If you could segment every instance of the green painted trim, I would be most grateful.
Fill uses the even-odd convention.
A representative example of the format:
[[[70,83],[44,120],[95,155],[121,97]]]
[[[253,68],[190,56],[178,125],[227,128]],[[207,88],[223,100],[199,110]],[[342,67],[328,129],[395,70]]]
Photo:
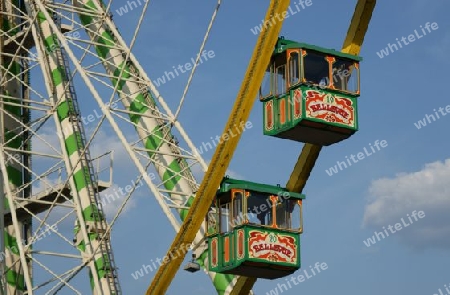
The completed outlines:
[[[24,276],[23,274],[19,274],[15,271],[11,269],[8,269],[6,272],[6,279],[8,284],[13,286],[17,289],[21,291],[25,291],[26,287],[25,286],[25,281]]]
[[[129,110],[138,114],[129,115],[131,121],[136,124],[142,119],[142,114],[148,111],[148,107],[143,104],[148,101],[156,105],[156,102],[151,93],[149,92],[147,97],[139,93],[133,100],[130,105]],[[103,33],[101,37],[96,36],[94,41],[100,44],[95,46],[99,57],[103,59],[110,53],[110,49],[115,45],[114,39],[112,35],[108,33]],[[149,150],[157,151],[162,144],[163,135],[160,129],[162,127],[158,126],[147,138],[143,139],[146,148]],[[231,283],[234,276],[230,275],[214,274],[214,285],[219,294],[224,294],[226,289]],[[124,85],[123,80],[130,71],[130,67],[126,66],[121,77],[117,77],[113,75],[119,75],[120,71],[116,70],[120,67],[114,66],[116,67],[113,72],[112,84],[121,90]],[[93,24],[95,20],[94,17],[86,15],[80,14],[81,23],[86,26]],[[90,1],[82,7],[86,9],[91,10],[96,13],[95,5]],[[188,210],[182,209],[180,212],[180,216],[183,221],[187,215]],[[185,204],[191,206],[194,199],[192,195]],[[200,255],[204,260],[208,251],[204,251],[204,255]],[[153,156],[154,152],[148,151],[149,156]]]
[[[217,273],[230,272],[237,268],[247,261],[260,263],[260,268],[263,268],[270,272],[271,271],[277,272],[277,269],[268,267],[271,265],[283,266],[289,268],[291,272],[293,272],[301,267],[300,235],[297,233],[274,228],[260,228],[262,227],[246,224],[248,225],[241,225],[232,229],[232,230],[226,233],[219,233],[208,237],[207,241],[209,246],[213,239],[217,240],[217,244],[219,256],[218,257],[217,266],[213,268],[211,262],[212,253],[211,251],[211,247],[208,247],[208,251],[209,269]],[[283,262],[268,261],[267,259],[254,258],[250,258],[248,244],[250,231],[254,231],[263,232],[267,234],[273,233],[291,237],[293,240],[296,257],[295,261],[291,263]],[[238,240],[237,235],[239,230],[243,230],[244,234],[244,253],[243,258],[239,259],[237,257],[237,246]],[[224,253],[224,248],[225,244],[224,241],[227,236],[229,239],[229,262],[225,263],[223,258],[225,257],[219,253]],[[231,276],[233,274],[227,274]]]
[[[103,278],[107,275],[111,268],[111,264],[107,255],[103,255],[103,257],[98,258],[95,262],[95,267],[96,267],[99,278]]]
[[[116,86],[118,90],[122,90],[127,81],[131,76],[131,74],[129,72],[129,68],[125,63],[121,63],[114,71],[113,76],[116,78],[112,79],[113,85],[115,88]],[[111,39],[112,41],[112,36],[109,36]],[[106,54],[109,52],[109,48],[108,51]],[[125,64],[125,69],[124,67]],[[120,77],[118,76],[121,75]],[[119,84],[118,82],[119,80]]]
[[[40,24],[41,24],[46,21],[46,19],[45,14],[41,11],[40,10],[37,14],[37,19]]]
[[[282,37],[280,37],[277,42],[274,51],[273,55],[278,54],[283,52],[287,49],[298,48],[307,49],[320,52],[331,55],[359,62],[363,60],[362,57],[354,55],[343,53],[334,49],[329,49],[309,44],[305,43],[301,43],[291,40],[287,40]]]
[[[73,178],[75,183],[76,189],[77,187],[77,192],[79,192],[87,186],[87,182],[86,175],[89,175],[89,171],[86,171],[87,168],[83,169],[81,169],[76,172],[73,174]]]
[[[7,142],[7,146],[11,148],[18,149],[22,146],[22,138],[19,136],[13,131],[9,130],[5,128],[5,134],[4,132],[5,142]]]
[[[69,114],[69,106],[67,101],[64,101],[60,103],[56,109],[58,117],[58,118],[60,122],[67,118],[68,118]]]
[[[148,109],[148,107],[144,105],[145,100],[144,96],[140,93],[140,94],[136,96],[136,97],[130,105],[130,111],[142,114],[146,112]],[[130,115],[130,119],[133,123],[138,124],[136,123],[140,120],[141,116],[136,114],[132,114]],[[162,137],[162,132],[161,134],[161,139]]]
[[[52,35],[44,39],[44,44],[47,50],[47,52],[52,52],[56,47],[56,41],[54,35]]]
[[[97,206],[96,206],[92,204],[83,210],[83,216],[86,222],[87,221],[94,221],[99,222],[103,220],[104,220],[104,216],[101,213]]]
[[[86,250],[86,245],[83,239],[77,246],[77,247],[80,251],[85,252]]]
[[[189,210],[187,209],[181,209],[179,215],[180,213],[180,217],[182,221],[184,221],[188,214]],[[190,196],[188,200],[185,204],[184,203],[185,207],[190,207],[194,201],[195,198],[192,196],[191,197]]]
[[[145,142],[145,149],[150,150],[157,151],[162,144],[163,142],[163,135],[161,131],[159,126],[156,126],[152,132],[151,133],[152,135],[148,137],[147,138]],[[149,157],[153,157],[154,153],[150,151],[148,151]],[[140,115],[139,117],[138,121],[140,119]],[[132,116],[131,114],[130,117]]]
[[[9,72],[13,74],[13,75],[17,75],[21,73],[21,64],[14,60],[5,60],[4,63],[6,68],[9,68]],[[12,78],[12,75],[11,76]]]
[[[22,266],[17,261],[20,255],[18,245],[18,241],[15,235],[16,233],[13,226],[7,226],[4,231],[3,236],[5,247],[5,251],[2,255],[4,259],[9,256],[8,262],[5,262],[5,272],[4,276],[9,289],[14,290],[14,294],[22,294],[26,289],[25,279],[22,268],[28,266]],[[28,79],[23,80],[24,73],[22,73],[23,69],[22,65],[16,57],[3,60],[3,67],[7,68],[9,72],[6,74],[10,81],[6,88],[12,88],[11,92],[5,89],[5,94],[17,99],[5,98],[3,102],[10,102],[18,105],[4,105],[4,109],[13,117],[20,121],[26,122],[27,117],[23,117],[23,109],[21,105],[21,97],[17,97],[22,86],[19,81],[20,79],[25,83],[29,83]],[[16,149],[21,149],[23,145],[23,136],[18,134],[22,131],[18,124],[11,119],[7,119],[6,125],[9,125],[12,130],[4,127],[3,131],[4,137],[4,142],[8,147]],[[23,177],[28,174],[12,160],[6,163],[6,169],[10,184],[15,188],[22,186],[24,182]],[[3,24],[1,29],[6,32],[8,36],[13,36],[20,32],[22,21],[11,16],[3,17]],[[14,0],[9,3],[10,7],[17,6],[18,10],[14,12],[24,11],[24,1]],[[9,204],[6,197],[3,205],[9,210]],[[31,258],[26,257],[27,265]],[[24,226],[20,226],[22,231]],[[25,77],[29,76],[29,72]]]
[[[225,177],[222,181],[218,190],[218,194],[227,192],[234,188],[237,189],[243,189],[272,194],[277,195],[281,192],[288,192],[290,197],[296,199],[305,199],[305,195],[293,192],[291,192],[285,188],[277,186],[270,185],[240,180]]]
[[[181,178],[181,168],[176,158],[169,164],[168,168],[163,175],[163,179],[164,185],[168,190],[172,190],[177,184]]]
[[[67,81],[65,77],[65,70],[63,67],[59,66],[57,68],[52,71],[52,76],[54,84],[54,86],[59,86],[62,82],[63,81]]]
[[[103,34],[102,32],[102,37],[97,39],[97,42],[100,44],[104,44],[102,45],[98,45],[96,46],[96,50],[100,58],[105,59],[110,50],[114,45],[114,43],[112,37],[108,32],[104,32]]]
[[[19,187],[23,184],[22,173],[21,171],[14,167],[9,165],[6,167],[8,176],[10,181],[14,186]]]
[[[80,18],[81,21],[84,25],[92,23],[92,22],[94,18],[91,16],[83,14],[79,14]],[[84,6],[83,8],[87,10],[91,10],[94,14],[96,11],[96,7],[92,0],[89,0]]]
[[[6,245],[8,245],[8,247],[13,254],[18,255],[19,255],[19,253],[17,241],[16,237],[15,237],[11,235],[6,231],[4,231],[5,246]],[[14,251],[13,249],[14,247]]]
[[[16,106],[5,104],[4,107],[5,110],[16,117],[17,119],[21,119],[22,113],[22,108],[18,106]],[[17,100],[8,98],[3,98],[4,102],[14,103],[17,104],[18,102]],[[10,91],[5,91],[5,93],[7,96],[11,96],[9,92]]]
[[[77,140],[78,136],[80,136],[78,132],[72,134],[65,139],[65,147],[69,157],[77,151],[78,151],[78,147]]]

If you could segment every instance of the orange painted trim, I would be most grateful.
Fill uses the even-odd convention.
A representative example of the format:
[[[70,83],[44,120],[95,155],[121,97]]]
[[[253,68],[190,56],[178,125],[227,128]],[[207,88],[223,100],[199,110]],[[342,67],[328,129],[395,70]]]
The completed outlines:
[[[265,112],[266,114],[266,130],[272,130],[274,126],[273,125],[273,100],[272,100],[268,102],[267,102],[265,106],[266,110]]]
[[[214,238],[211,243],[211,254],[212,256],[211,261],[212,267],[217,267],[218,263],[218,251],[217,238]]]
[[[244,257],[244,234],[243,230],[239,230],[238,233],[238,249],[237,253],[238,259],[243,259]]]
[[[302,200],[298,200],[297,202],[300,208],[300,227],[298,231],[300,234],[303,233],[304,230],[303,225],[303,209]]]
[[[327,86],[331,88],[332,89],[336,89],[334,85],[334,80],[332,68],[333,68],[333,64],[336,60],[336,58],[331,56],[327,56],[326,59],[328,61],[329,65],[329,86]]]
[[[223,249],[224,251],[224,262],[229,262],[230,258],[230,252],[229,245],[230,247],[229,237],[227,236],[228,237],[224,237],[224,247],[223,245],[224,249]]]
[[[283,98],[280,102],[279,106],[280,108],[280,124],[284,125],[286,122],[286,109],[285,98]]]
[[[277,218],[276,217],[276,203],[278,199],[278,196],[271,195],[270,198],[272,202],[272,227],[274,228],[278,228],[277,224],[276,223]]]
[[[300,49],[288,49],[286,52],[287,56],[288,74],[287,79],[288,89],[293,86],[299,84],[301,80],[299,76],[299,79],[295,83],[291,85],[291,79],[290,75],[291,71],[290,67],[291,65],[291,58],[290,54],[293,52],[299,53],[298,54],[298,60],[297,64],[299,75],[300,77],[301,75],[301,54]]]
[[[360,95],[360,72],[359,72],[360,70],[359,63],[355,62],[354,67],[355,65],[356,70],[358,71],[357,74],[357,90],[356,94],[359,95]]]

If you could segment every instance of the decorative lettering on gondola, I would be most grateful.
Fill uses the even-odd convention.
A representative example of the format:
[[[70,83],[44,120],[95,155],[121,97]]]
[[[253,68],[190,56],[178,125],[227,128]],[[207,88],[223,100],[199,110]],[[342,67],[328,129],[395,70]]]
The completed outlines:
[[[331,112],[341,116],[342,117],[346,119],[350,116],[350,114],[344,110],[336,106],[327,104],[319,103],[320,104],[311,105],[310,107],[313,113],[314,112],[323,111],[323,110]]]
[[[297,247],[296,240],[294,237],[271,232],[258,231],[254,230],[249,232],[249,239],[248,243],[249,251],[249,258],[256,258],[266,260],[273,262],[277,262],[290,263],[294,264],[297,263]]]
[[[346,125],[353,128],[355,124],[355,108],[351,99],[332,94],[311,90],[307,90],[305,99],[306,113],[307,117],[321,120],[332,123],[337,123]]]
[[[253,246],[253,250],[257,253],[262,251],[269,250],[284,254],[284,255],[289,257],[292,255],[292,251],[280,245],[268,244],[258,244],[260,245],[255,245]]]

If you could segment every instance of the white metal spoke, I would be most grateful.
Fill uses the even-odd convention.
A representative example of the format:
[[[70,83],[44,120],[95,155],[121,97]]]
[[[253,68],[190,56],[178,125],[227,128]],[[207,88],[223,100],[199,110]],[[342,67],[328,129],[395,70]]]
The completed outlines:
[[[173,114],[132,52],[151,1],[145,1],[127,44],[120,35],[111,18],[111,1],[94,0],[86,5],[87,0],[27,0],[21,1],[5,0],[0,2],[0,14],[9,24],[0,27],[0,124],[3,129],[0,144],[0,169],[3,176],[1,192],[8,201],[9,208],[3,208],[0,212],[5,218],[5,223],[0,228],[17,240],[17,252],[0,265],[3,278],[11,270],[18,271],[17,275],[26,285],[9,284],[7,289],[17,295],[48,294],[62,293],[120,295],[121,291],[114,292],[112,285],[119,286],[112,258],[108,275],[102,275],[96,270],[98,260],[105,262],[103,254],[112,255],[110,240],[115,225],[142,183],[150,190],[175,230],[179,231],[181,211],[186,210],[199,186],[193,172],[206,171],[207,166],[177,119],[196,67],[192,71],[177,112]],[[102,221],[88,221],[86,210],[94,208],[90,216],[104,215],[100,193],[113,185],[120,185],[120,177],[114,178],[112,173],[113,151],[104,151],[104,137],[120,145],[121,152],[131,158],[130,164],[135,170],[130,190],[115,203],[114,212]],[[90,119],[88,128],[82,116],[91,114],[95,113],[95,123]],[[143,96],[139,103],[144,111],[131,107],[138,96]],[[73,281],[83,275],[85,284],[79,287]],[[89,183],[80,189],[77,185],[81,176]],[[90,270],[95,287],[91,289],[86,269]],[[83,103],[78,106],[75,100],[78,92],[83,96]],[[21,177],[11,177],[12,168],[20,172]],[[114,42],[104,42],[105,33],[109,34]],[[203,243],[201,229],[195,243]],[[212,21],[200,49],[204,48]],[[91,156],[92,150],[101,151],[98,155]],[[109,53],[99,55],[99,48]],[[64,263],[54,264],[55,259],[60,259]],[[158,143],[152,147],[148,139]],[[7,251],[13,244],[6,244]]]

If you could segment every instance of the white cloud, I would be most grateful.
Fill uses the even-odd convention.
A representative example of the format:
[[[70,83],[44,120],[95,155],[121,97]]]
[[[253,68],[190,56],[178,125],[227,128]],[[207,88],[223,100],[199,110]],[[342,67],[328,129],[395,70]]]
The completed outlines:
[[[36,195],[41,193],[44,191],[52,191],[55,185],[61,184],[61,180],[46,177],[40,180],[36,180],[33,184],[32,189],[33,195]]]
[[[107,217],[113,217],[126,197],[125,186],[137,178],[137,171],[131,161],[127,151],[114,133],[107,134],[104,130],[100,130],[96,135],[91,145],[90,150],[91,157],[94,158],[104,154],[109,151],[113,151],[113,182],[118,179],[124,187],[122,188],[115,184],[110,187],[101,193],[100,200],[107,194],[115,196],[110,198],[111,202],[107,202],[103,208]],[[60,144],[56,133],[53,126],[46,126],[40,130],[40,136],[58,151],[60,150]],[[110,157],[103,157],[98,168],[97,161],[93,161],[94,170],[97,172],[106,168],[103,173],[99,176],[99,180],[110,181],[109,174]],[[34,183],[33,190],[33,195],[42,191],[52,189],[50,186],[61,182],[55,179],[46,179],[47,183],[38,180]],[[36,140],[33,145],[33,149],[42,153],[55,154],[50,146],[41,140]],[[135,204],[135,198],[132,197],[122,213],[129,211]],[[43,163],[47,163],[49,159],[39,159]],[[92,130],[86,130],[88,134],[92,134]],[[121,188],[125,194],[120,193]],[[54,178],[57,176],[53,175],[49,176]],[[67,179],[62,179],[63,183]],[[126,184],[123,183],[125,178]],[[88,136],[87,140],[91,139]],[[135,141],[130,139],[130,142]],[[137,137],[133,134],[132,136]]]
[[[103,210],[103,211],[108,219],[112,219],[118,211],[127,198],[128,194],[125,187],[120,187],[114,183],[111,187],[100,193],[99,203]],[[131,208],[136,207],[137,202],[136,201],[136,194],[137,193],[133,192],[132,196],[127,202],[121,214],[128,212]]]
[[[246,178],[237,172],[233,170],[227,169],[229,170],[227,170],[225,175],[227,175],[231,178],[243,180],[247,180]],[[248,180],[251,181],[253,180]]]
[[[109,151],[114,151],[113,174],[113,185],[100,194],[99,203],[108,195],[110,199],[105,199],[106,202],[103,209],[108,219],[112,218],[116,213],[119,208],[126,197],[125,186],[137,177],[138,171],[130,160],[128,153],[125,149],[122,144],[114,133],[107,133],[101,129],[96,135],[91,145],[90,150],[91,157],[94,158]],[[53,128],[49,127],[41,129],[41,136],[47,141],[57,148],[59,148],[59,143],[58,138]],[[203,169],[198,163],[190,168],[200,185],[204,175]],[[122,214],[128,212],[137,205],[138,200],[136,198],[140,191],[136,191],[128,202]],[[38,146],[34,145],[34,148],[38,148],[41,152],[51,153],[51,148],[41,141]],[[232,178],[245,179],[245,177],[232,170],[228,169],[225,175],[227,175]],[[109,157],[105,157],[101,162],[99,170],[109,167]],[[109,181],[109,170],[100,175],[99,180]],[[35,188],[34,192],[43,190],[42,184],[39,183]],[[133,134],[128,142],[134,142],[137,135]],[[94,168],[97,172],[97,162],[94,161]],[[88,128],[87,135],[93,132]],[[120,193],[121,189],[124,193]],[[142,184],[147,187],[145,183]],[[55,183],[54,180],[51,184]]]
[[[420,171],[416,172],[399,174],[395,177],[391,179],[385,178],[373,181],[369,189],[370,196],[365,209],[363,224],[368,227],[380,231],[383,226],[393,225],[415,210],[425,212],[425,217],[416,222],[406,229],[395,234],[401,241],[415,248],[449,248],[450,242],[450,158],[443,162],[436,162],[428,164]]]
[[[37,133],[40,137],[33,136],[33,151],[46,154],[53,154],[54,156],[56,150],[60,155],[61,153],[60,142],[56,133],[56,126],[49,124],[40,129]]]

